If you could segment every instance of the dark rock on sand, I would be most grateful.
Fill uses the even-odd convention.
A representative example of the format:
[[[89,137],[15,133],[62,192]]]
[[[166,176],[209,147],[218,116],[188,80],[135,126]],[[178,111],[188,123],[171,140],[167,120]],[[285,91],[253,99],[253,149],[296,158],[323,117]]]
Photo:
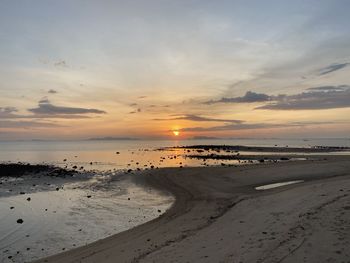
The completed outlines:
[[[17,222],[18,224],[22,224],[24,222],[23,219],[18,219]]]

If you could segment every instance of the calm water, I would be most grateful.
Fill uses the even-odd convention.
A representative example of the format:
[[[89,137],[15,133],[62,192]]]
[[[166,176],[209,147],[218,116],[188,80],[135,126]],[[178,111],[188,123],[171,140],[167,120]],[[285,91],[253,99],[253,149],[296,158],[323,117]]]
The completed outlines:
[[[155,151],[155,149],[163,147],[207,144],[230,145],[263,146],[285,146],[294,147],[329,146],[345,146],[350,147],[350,139],[312,139],[308,140],[298,139],[236,139],[234,140],[194,140],[172,141],[161,140],[157,141],[153,140],[115,141],[50,141],[6,142],[0,142],[0,161],[40,163],[47,163],[71,167],[75,165],[79,167],[83,166],[86,169],[92,169],[105,170],[109,169],[146,168],[152,165],[160,167],[182,166],[196,166],[201,164],[200,160],[196,160],[187,158],[182,158],[183,150],[173,151]]]
[[[241,139],[239,140],[204,140],[170,141],[58,141],[0,142],[0,162],[14,162],[47,163],[70,168],[74,166],[81,167],[85,170],[96,170],[93,176],[86,179],[80,180],[57,178],[37,178],[25,177],[16,179],[0,177],[0,262],[24,262],[61,252],[111,235],[143,223],[156,217],[170,207],[174,199],[169,195],[136,184],[130,179],[121,179],[118,170],[155,167],[188,166],[196,166],[203,165],[203,160],[185,158],[186,151],[182,149],[160,151],[156,149],[163,147],[211,144],[226,145],[271,146],[307,147],[314,146],[350,146],[350,139],[289,140],[270,139],[266,140]],[[209,160],[205,164],[216,165],[223,161]],[[22,218],[25,222],[21,225],[16,222],[18,218]],[[238,161],[231,160],[226,162],[234,163]],[[32,201],[26,201],[29,196]],[[26,192],[21,196],[20,191]]]

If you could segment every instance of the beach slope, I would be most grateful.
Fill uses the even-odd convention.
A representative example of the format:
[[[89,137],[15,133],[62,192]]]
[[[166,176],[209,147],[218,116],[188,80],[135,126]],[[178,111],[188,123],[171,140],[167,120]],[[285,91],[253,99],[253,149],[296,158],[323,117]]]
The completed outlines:
[[[347,249],[350,245],[350,158],[346,156],[333,157],[316,161],[305,161],[232,167],[178,168],[170,168],[144,172],[135,176],[135,182],[167,191],[175,195],[177,201],[168,211],[156,219],[132,229],[79,248],[37,261],[44,262],[205,262],[347,262],[350,256]],[[305,182],[258,192],[255,187],[267,184],[287,181],[301,180]]]

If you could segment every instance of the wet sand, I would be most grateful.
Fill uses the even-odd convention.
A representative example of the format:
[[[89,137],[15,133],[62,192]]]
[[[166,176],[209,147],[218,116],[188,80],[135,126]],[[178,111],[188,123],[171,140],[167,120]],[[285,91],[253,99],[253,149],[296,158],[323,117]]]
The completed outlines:
[[[99,241],[38,261],[39,262],[194,262],[348,262],[350,241],[350,158],[346,156],[334,156],[318,161],[307,161],[261,164],[233,167],[173,168],[145,171],[134,176],[135,182],[144,185],[151,186],[171,192],[177,197],[174,205],[164,214],[154,220],[129,230]],[[304,182],[263,191],[256,191],[255,187],[263,185],[294,180],[304,180]]]
[[[70,171],[52,166],[23,164],[0,164],[0,262],[28,262],[52,255],[99,240],[134,227],[154,219],[171,206],[174,197],[165,195],[153,188],[135,185],[128,174],[121,174],[115,175],[108,173],[100,174]]]

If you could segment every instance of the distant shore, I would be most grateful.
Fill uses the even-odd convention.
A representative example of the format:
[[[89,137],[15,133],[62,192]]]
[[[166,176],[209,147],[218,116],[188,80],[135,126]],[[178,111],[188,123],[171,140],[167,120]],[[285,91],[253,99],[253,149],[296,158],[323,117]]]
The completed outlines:
[[[150,186],[173,193],[177,201],[167,212],[156,219],[132,229],[88,245],[37,261],[38,262],[193,262],[279,262],[340,262],[348,260],[350,256],[348,250],[349,245],[350,227],[349,219],[350,213],[350,156],[331,156],[324,159],[304,161],[261,164],[233,167],[165,168],[140,172],[134,176],[135,183]],[[300,179],[305,182],[264,191],[254,190],[257,186]]]

